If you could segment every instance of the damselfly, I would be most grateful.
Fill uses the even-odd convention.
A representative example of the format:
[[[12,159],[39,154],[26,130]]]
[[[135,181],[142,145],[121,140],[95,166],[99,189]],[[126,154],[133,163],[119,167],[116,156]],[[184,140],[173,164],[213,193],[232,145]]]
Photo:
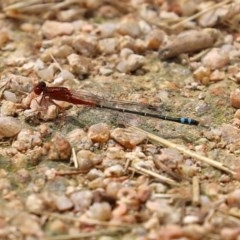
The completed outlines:
[[[153,112],[148,112],[140,111],[132,109],[119,107],[118,101],[114,100],[107,100],[91,93],[84,91],[75,92],[64,87],[48,87],[45,82],[39,82],[34,88],[34,93],[38,95],[42,94],[43,98],[47,97],[52,100],[56,100],[63,101],[78,105],[83,105],[100,108],[109,109],[114,111],[123,112],[144,116],[148,117],[161,119],[176,122],[183,124],[198,125],[199,123],[198,121],[191,118],[181,117],[173,117],[160,114],[156,110],[153,114]],[[136,105],[136,103],[122,102],[126,106]]]

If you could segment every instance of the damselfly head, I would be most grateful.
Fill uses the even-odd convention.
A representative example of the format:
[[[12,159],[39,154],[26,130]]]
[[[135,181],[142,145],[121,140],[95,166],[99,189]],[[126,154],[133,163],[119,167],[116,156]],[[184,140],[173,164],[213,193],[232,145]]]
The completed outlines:
[[[46,87],[46,83],[44,82],[39,82],[34,88],[33,90],[35,94],[39,95],[43,92]]]

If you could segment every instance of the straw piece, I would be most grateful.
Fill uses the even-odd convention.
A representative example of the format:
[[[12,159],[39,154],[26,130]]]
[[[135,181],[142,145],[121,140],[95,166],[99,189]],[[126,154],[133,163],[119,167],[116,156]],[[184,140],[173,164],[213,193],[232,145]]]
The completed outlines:
[[[76,158],[76,152],[74,148],[72,148],[72,160],[75,168],[78,168],[79,164],[78,166],[77,156]]]
[[[195,19],[199,17],[205,13],[215,9],[219,7],[223,6],[233,1],[231,0],[225,0],[225,1],[217,3],[218,4],[213,5],[213,6],[203,10],[197,13],[196,14],[184,19],[183,20],[179,22],[174,25],[171,26],[171,29],[175,29],[180,27],[183,23],[188,22]]]
[[[227,167],[223,164],[207,157],[202,156],[196,153],[181,146],[167,140],[155,135],[145,131],[139,128],[133,126],[129,127],[134,130],[143,132],[147,135],[149,139],[155,141],[164,145],[171,148],[174,148],[183,153],[202,162],[204,162],[214,167],[230,174],[235,175],[236,173],[232,170]]]
[[[194,206],[198,206],[200,203],[200,187],[199,178],[198,176],[194,176],[192,180],[192,202]]]
[[[161,181],[162,182],[166,183],[170,185],[176,186],[180,185],[178,183],[171,179],[161,175],[157,173],[147,169],[143,168],[139,166],[133,166],[128,168],[130,170],[135,171],[141,174],[145,174],[155,178]]]
[[[130,228],[115,228],[111,229],[105,229],[96,231],[81,233],[74,234],[60,235],[49,237],[45,237],[44,240],[70,240],[88,238],[93,238],[102,236],[107,235],[112,235],[110,236],[118,235],[121,233],[130,231]]]

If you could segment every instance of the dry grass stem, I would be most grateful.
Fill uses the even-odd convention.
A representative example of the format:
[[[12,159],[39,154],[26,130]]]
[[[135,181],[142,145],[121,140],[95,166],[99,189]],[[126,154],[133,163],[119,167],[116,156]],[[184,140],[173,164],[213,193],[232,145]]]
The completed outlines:
[[[153,160],[156,167],[158,169],[165,172],[170,176],[177,181],[179,181],[179,183],[182,179],[182,177],[174,172],[166,165],[158,159],[156,159],[154,158]]]
[[[93,219],[88,218],[83,216],[80,218],[79,218],[72,216],[68,215],[64,215],[56,213],[44,212],[44,215],[46,215],[52,218],[57,218],[62,220],[75,222],[92,225],[102,226],[113,227],[126,228],[130,227],[130,225],[126,223],[114,222],[101,221]],[[132,226],[133,228],[133,225]]]
[[[78,163],[75,150],[76,149],[72,148],[72,160],[75,168],[76,168],[80,167],[78,165]]]
[[[218,169],[233,175],[237,174],[232,170],[227,167],[223,164],[207,157],[202,156],[196,153],[181,146],[162,138],[158,136],[145,131],[139,128],[131,126],[130,128],[134,130],[143,132],[148,135],[148,138],[153,141],[155,141],[168,147],[177,149],[179,151],[182,153],[187,155],[200,161],[208,164]]]
[[[171,179],[161,175],[157,173],[147,169],[143,168],[139,166],[133,166],[128,169],[134,171],[135,171],[141,174],[145,174],[149,176],[153,177],[159,180],[164,183],[175,186],[178,186],[178,183]]]
[[[222,2],[220,2],[208,8],[203,10],[200,12],[196,13],[196,14],[184,19],[183,20],[179,22],[174,25],[171,26],[171,29],[175,29],[180,27],[183,24],[187,22],[195,19],[199,17],[207,12],[208,12],[217,8],[225,5],[233,1],[231,0],[226,0]]]
[[[194,176],[192,179],[192,202],[194,206],[198,206],[200,203],[200,185],[199,178],[198,176]]]
[[[171,198],[175,197],[171,194],[164,194],[158,193],[156,194],[152,194],[152,198],[159,198],[162,199]]]
[[[230,208],[230,210],[226,212],[227,211],[219,210],[220,212],[225,214],[229,216],[231,216],[238,219],[239,222],[240,220],[240,213],[238,209],[236,212],[236,209],[232,209],[232,211]]]
[[[118,235],[121,233],[126,232],[130,230],[130,228],[116,228],[112,229],[107,229],[95,231],[90,232],[86,233],[82,233],[69,235],[60,235],[52,237],[47,237],[43,239],[45,240],[71,240],[78,239],[89,238],[103,236],[113,235]]]
[[[127,160],[124,167],[124,172],[127,172],[128,169],[131,164],[131,159],[127,159]]]
[[[12,10],[24,8],[30,6],[28,5],[37,4],[39,3],[39,0],[29,0],[27,1],[23,1],[14,3],[5,7],[4,10]]]
[[[231,211],[231,209],[228,211],[218,209],[218,212],[222,214],[223,216],[224,214],[224,218],[228,218],[229,219],[233,222],[239,225],[240,223],[240,214],[236,208],[233,208]]]

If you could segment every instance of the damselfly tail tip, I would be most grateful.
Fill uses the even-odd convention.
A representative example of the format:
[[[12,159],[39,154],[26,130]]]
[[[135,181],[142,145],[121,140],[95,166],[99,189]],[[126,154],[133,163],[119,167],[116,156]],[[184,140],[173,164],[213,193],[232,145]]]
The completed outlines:
[[[184,124],[195,125],[199,125],[199,121],[189,118],[185,118],[183,117],[181,118],[180,119],[180,123]]]

